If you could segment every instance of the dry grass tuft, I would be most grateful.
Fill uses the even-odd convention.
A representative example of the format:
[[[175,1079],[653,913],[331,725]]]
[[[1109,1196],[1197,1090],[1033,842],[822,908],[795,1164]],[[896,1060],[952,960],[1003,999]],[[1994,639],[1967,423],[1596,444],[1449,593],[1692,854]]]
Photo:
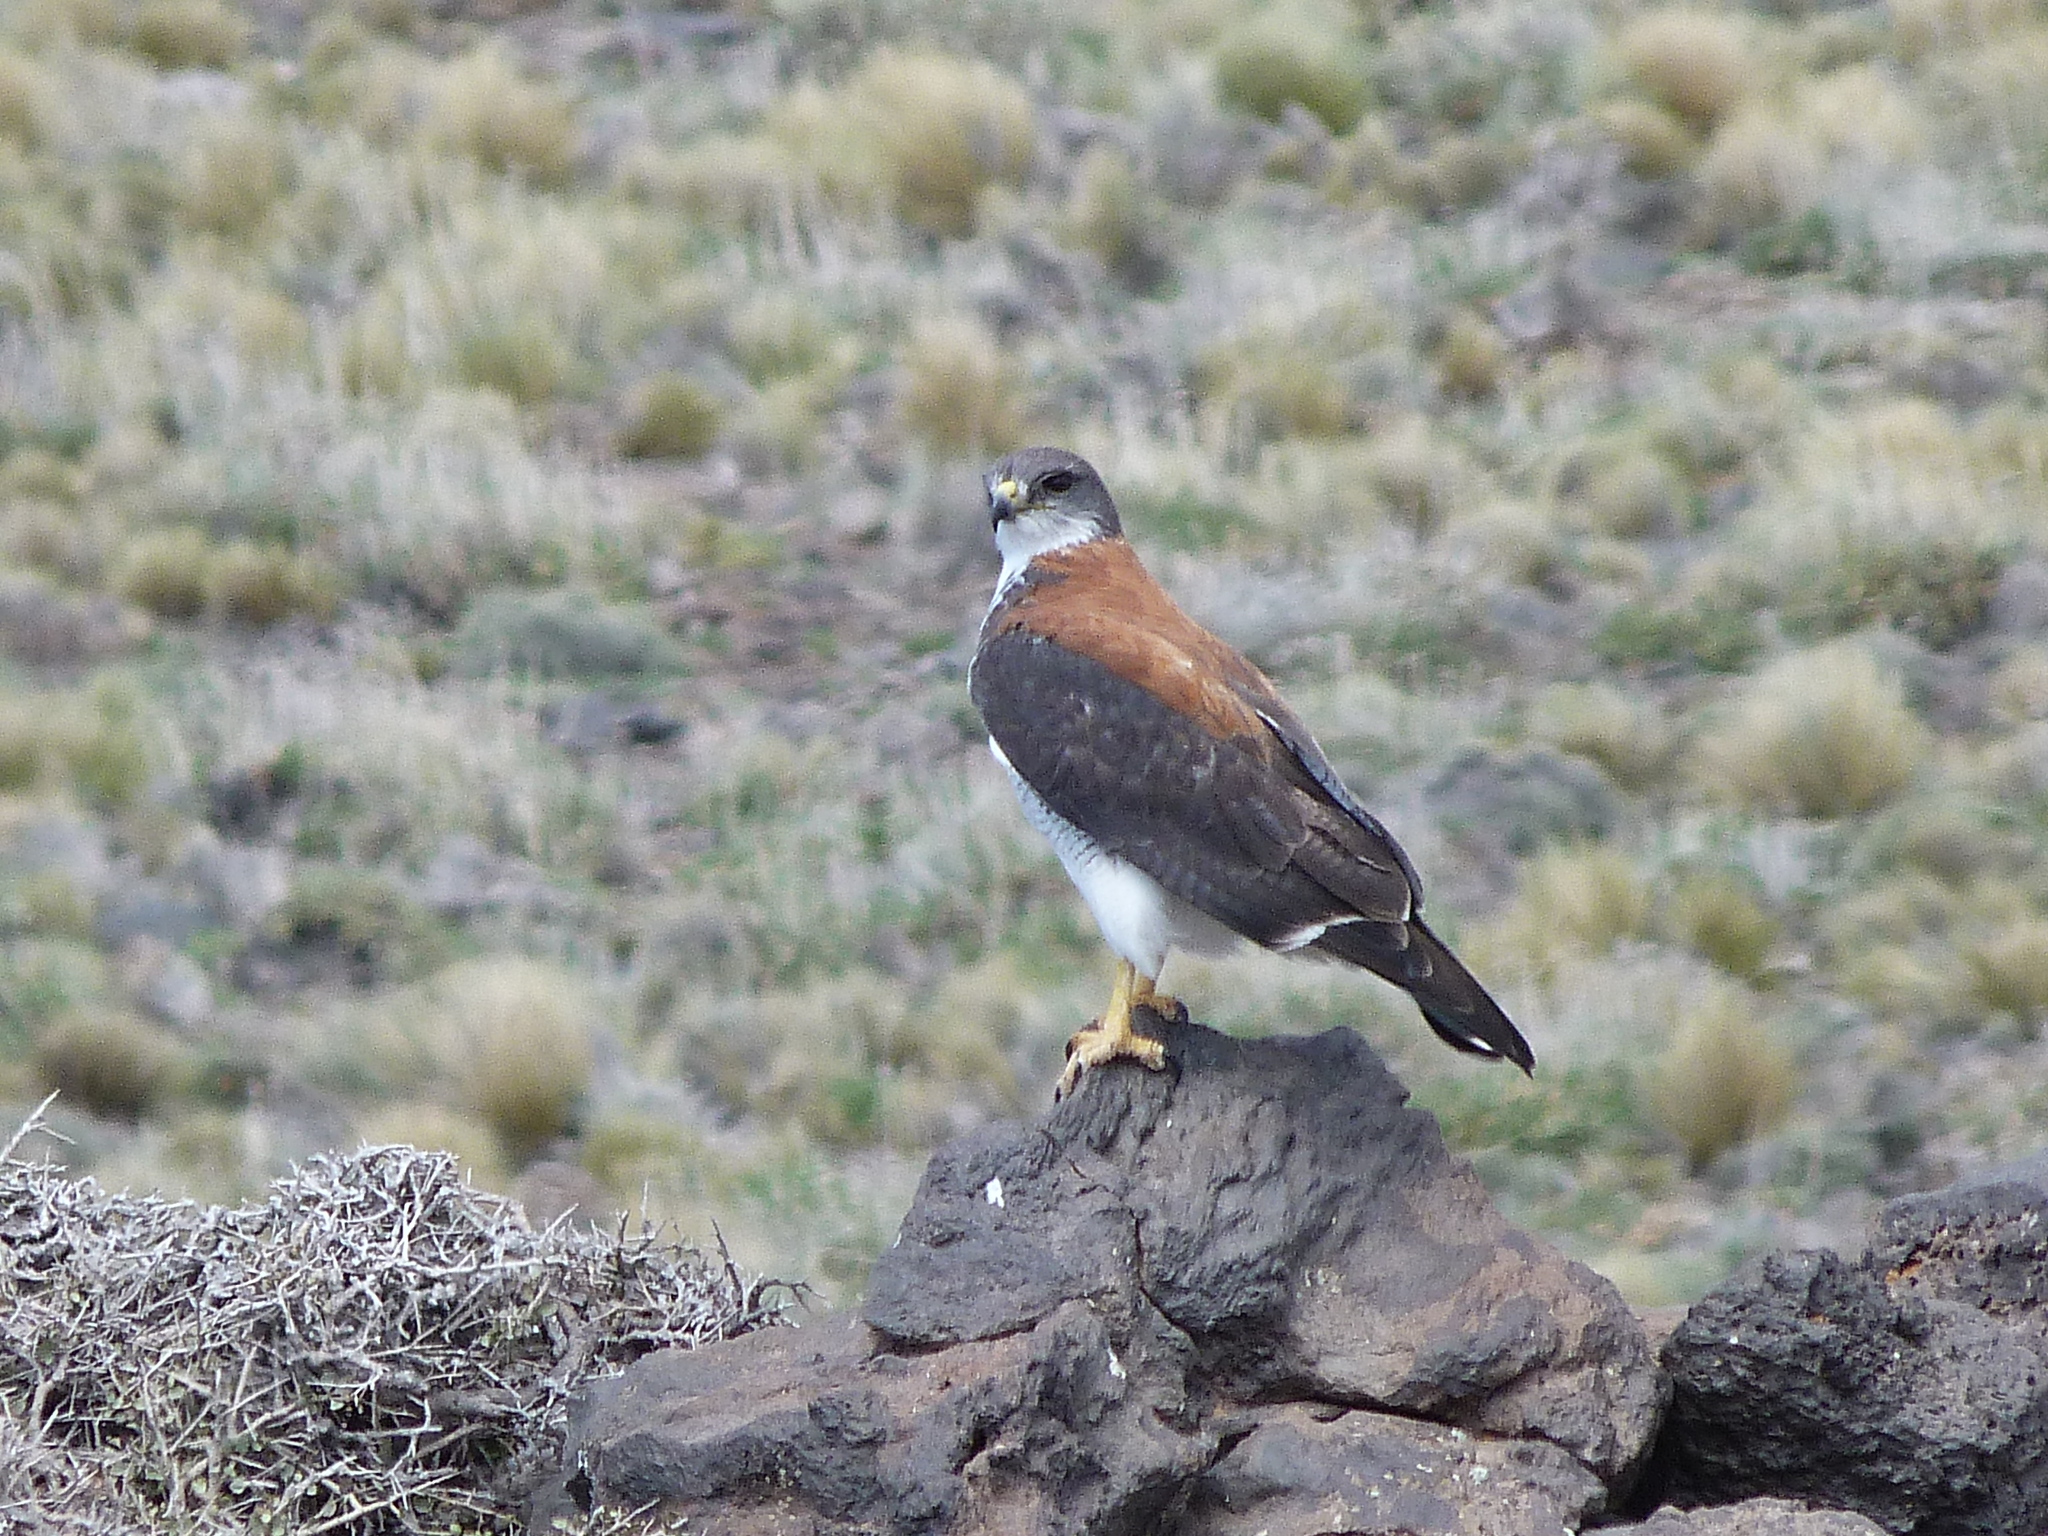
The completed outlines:
[[[1645,12],[1624,28],[1617,43],[1622,68],[1631,82],[1648,100],[1699,132],[1710,131],[1761,84],[1759,49],[1744,17],[1726,12],[1682,7]]]
[[[1165,204],[1148,195],[1129,156],[1111,145],[1092,145],[1075,168],[1072,190],[1062,221],[1068,240],[1094,253],[1117,280],[1135,293],[1151,293],[1160,287],[1173,272],[1165,223],[1169,215]]]
[[[2048,919],[2030,915],[2012,921],[1969,948],[1965,956],[1974,979],[1976,995],[1985,1008],[2012,1013],[2031,1030],[2037,1030],[2048,1013]]]
[[[214,553],[204,534],[194,527],[177,527],[147,531],[131,541],[116,558],[110,584],[116,594],[161,619],[184,620],[199,618],[207,609]]]
[[[225,70],[238,60],[248,45],[250,25],[233,10],[215,0],[148,0],[134,16],[129,33],[129,46],[162,70],[202,69]]]
[[[289,189],[293,168],[281,124],[249,117],[231,117],[213,125],[193,143],[181,180],[181,213],[193,229],[232,240],[246,240],[255,233],[274,205]]]
[[[1512,347],[1498,329],[1487,320],[1469,310],[1461,309],[1451,318],[1435,351],[1439,385],[1452,398],[1478,400],[1492,396],[1500,387],[1513,359]]]
[[[84,1009],[67,1012],[51,1022],[35,1044],[36,1071],[45,1087],[96,1115],[119,1120],[135,1121],[180,1085],[185,1056],[177,1041],[163,1029],[123,1010]]]
[[[53,83],[33,59],[11,48],[0,47],[0,138],[21,150],[33,150],[41,146],[50,130],[57,109],[58,93]]]
[[[1743,684],[1729,711],[1696,740],[1691,763],[1697,782],[1711,795],[1766,810],[1816,817],[1853,815],[1881,807],[1904,791],[1919,771],[1930,747],[1927,732],[1906,706],[1900,684],[1885,674],[1861,644],[1844,641],[1786,656]]]
[[[0,1217],[37,1258],[0,1274],[7,1364],[0,1366],[0,1500],[39,1529],[177,1529],[207,1536],[258,1529],[347,1529],[368,1536],[518,1530],[525,1491],[553,1467],[572,1390],[659,1347],[693,1347],[775,1324],[781,1314],[766,1285],[696,1251],[640,1237],[604,1236],[574,1222],[536,1233],[511,1203],[468,1188],[451,1156],[392,1146],[312,1160],[254,1204],[232,1209],[108,1193],[46,1165],[14,1161],[0,1162]]]
[[[424,986],[429,1008],[439,1016],[435,1027],[446,1055],[444,1066],[458,1084],[465,1103],[495,1131],[514,1164],[525,1161],[572,1128],[590,1084],[593,1000],[578,979],[554,967],[522,957],[492,956],[459,963],[436,974]]]
[[[222,548],[212,560],[207,578],[209,608],[230,622],[262,629],[302,615],[322,622],[333,618],[340,600],[335,576],[318,561],[276,545],[239,541]]]
[[[1555,684],[1535,700],[1529,720],[1532,734],[1600,765],[1620,784],[1637,791],[1651,786],[1667,772],[1675,746],[1671,729],[1651,704],[1635,700],[1610,683]]]
[[[438,77],[423,130],[424,140],[446,152],[465,155],[490,171],[520,176],[545,189],[565,188],[573,175],[578,144],[578,125],[570,103],[551,85],[530,79],[502,49],[486,45],[454,61]]]
[[[1633,98],[1622,98],[1602,105],[1594,115],[1602,130],[1620,148],[1625,169],[1648,180],[1675,176],[1689,168],[1701,154],[1702,140],[1684,120],[1664,108]]]
[[[1214,63],[1218,93],[1225,103],[1268,122],[1280,122],[1289,107],[1301,108],[1334,134],[1349,133],[1372,100],[1369,66],[1363,52],[1343,32],[1327,24],[1316,25],[1299,16],[1279,15],[1252,23],[1223,41]]]
[[[1779,934],[1779,924],[1762,903],[1755,881],[1724,871],[1704,871],[1680,877],[1664,905],[1663,922],[1674,938],[1728,973],[1752,982],[1760,976]]]
[[[915,228],[946,237],[972,233],[982,192],[993,185],[1021,185],[1036,153],[1032,101],[1015,79],[984,61],[936,54],[883,52],[871,58],[846,84],[846,111],[872,145],[898,216]],[[818,125],[833,137],[845,135],[847,124],[830,122]]]
[[[900,409],[906,426],[919,440],[940,451],[978,459],[1025,441],[1029,435],[1016,372],[996,338],[976,321],[963,317],[933,319],[918,329],[904,355],[905,377]]]
[[[618,435],[617,448],[623,457],[638,459],[700,458],[716,445],[725,420],[724,405],[707,386],[684,374],[666,371],[636,385],[627,405],[627,418]]]
[[[1696,990],[1676,1004],[1668,1048],[1654,1069],[1649,1088],[1651,1108],[1659,1124],[1676,1139],[1695,1171],[1781,1122],[1798,1091],[1795,1060],[1764,1016],[1761,1001],[1746,989],[1730,983]]]
[[[1599,846],[1550,847],[1522,866],[1515,899],[1475,936],[1474,952],[1488,966],[1548,978],[1573,955],[1606,953],[1622,942],[1646,935],[1652,910],[1652,891],[1620,851]]]

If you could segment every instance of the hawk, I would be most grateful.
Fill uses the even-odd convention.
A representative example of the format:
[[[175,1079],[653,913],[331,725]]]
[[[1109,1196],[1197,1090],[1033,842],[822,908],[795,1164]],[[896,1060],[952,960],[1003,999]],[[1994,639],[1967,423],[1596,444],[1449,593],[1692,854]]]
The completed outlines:
[[[1057,1093],[1070,1093],[1084,1071],[1124,1056],[1159,1069],[1165,1048],[1134,1030],[1134,1009],[1171,1013],[1179,1006],[1155,988],[1169,950],[1215,952],[1243,939],[1278,952],[1306,951],[1361,966],[1409,992],[1431,1028],[1452,1047],[1533,1068],[1533,1051],[1505,1013],[1424,922],[1421,883],[1404,850],[1343,784],[1311,735],[1257,666],[1188,617],[1138,562],[1104,482],[1086,461],[1063,449],[1037,446],[1006,456],[984,478],[1002,572],[970,666],[970,694],[1028,820],[1048,838],[1120,963],[1104,1016],[1072,1037]]]

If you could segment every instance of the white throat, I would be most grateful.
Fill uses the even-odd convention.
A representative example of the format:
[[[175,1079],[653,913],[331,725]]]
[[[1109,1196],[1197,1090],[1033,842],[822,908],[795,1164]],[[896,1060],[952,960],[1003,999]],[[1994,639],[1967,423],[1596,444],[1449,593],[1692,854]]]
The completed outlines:
[[[1006,519],[995,526],[994,538],[1003,563],[992,604],[1001,600],[1032,560],[1044,555],[1085,542],[1099,535],[1100,530],[1089,520],[1047,514],[1040,512]]]

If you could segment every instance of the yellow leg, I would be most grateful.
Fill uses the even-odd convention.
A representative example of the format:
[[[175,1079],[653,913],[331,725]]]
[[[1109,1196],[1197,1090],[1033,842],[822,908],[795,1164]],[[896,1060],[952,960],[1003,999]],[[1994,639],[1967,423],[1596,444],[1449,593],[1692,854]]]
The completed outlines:
[[[1173,1008],[1172,1000],[1161,998],[1150,979],[1141,976],[1129,962],[1120,959],[1111,999],[1103,1016],[1088,1028],[1076,1033],[1067,1044],[1067,1060],[1056,1089],[1056,1099],[1071,1093],[1085,1071],[1121,1057],[1133,1059],[1156,1071],[1165,1065],[1165,1049],[1160,1042],[1138,1035],[1132,1025],[1132,1010],[1139,1005],[1158,1009],[1162,1002]]]

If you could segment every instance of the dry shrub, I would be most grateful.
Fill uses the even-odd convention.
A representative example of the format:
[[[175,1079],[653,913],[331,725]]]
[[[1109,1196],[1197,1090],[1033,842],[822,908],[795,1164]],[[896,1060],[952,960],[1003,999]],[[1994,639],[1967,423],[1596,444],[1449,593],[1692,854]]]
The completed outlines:
[[[1225,40],[1217,54],[1215,66],[1218,93],[1226,104],[1269,122],[1279,122],[1289,107],[1300,107],[1335,135],[1349,132],[1371,102],[1369,64],[1363,51],[1340,28],[1306,23],[1300,15],[1280,14],[1251,23]]]
[[[1794,218],[1816,205],[1826,164],[1821,146],[1809,129],[1780,106],[1761,103],[1743,107],[1717,130],[1695,169],[1702,199],[1695,216],[1703,241],[1725,242]]]
[[[447,152],[465,155],[491,171],[519,175],[544,188],[559,189],[571,181],[577,149],[577,126],[571,103],[551,85],[530,79],[501,48],[486,45],[454,61],[437,77],[423,130],[426,140]]]
[[[905,354],[905,377],[901,408],[906,428],[923,442],[943,452],[979,458],[1009,448],[1027,439],[1027,419],[1019,395],[1022,380],[994,336],[976,321],[958,316],[931,320],[917,330]]]
[[[494,1129],[511,1160],[521,1163],[572,1128],[590,1083],[592,998],[578,978],[536,960],[501,955],[461,962],[436,974],[427,984],[428,1006],[436,1011],[445,1064],[469,1108]]]
[[[135,1121],[179,1085],[184,1054],[174,1036],[138,1016],[119,1009],[81,1009],[65,1013],[52,1021],[35,1043],[36,1070],[45,1087],[91,1113],[108,1118]]]
[[[1703,1168],[1720,1155],[1778,1124],[1789,1110],[1797,1090],[1796,1064],[1758,998],[1744,987],[1729,983],[1694,988],[1675,1002],[1669,1046],[1652,1071],[1649,1100],[1657,1122],[1676,1139],[1693,1169]]]
[[[1881,670],[1866,649],[1851,640],[1786,656],[1744,684],[1729,710],[1697,739],[1692,762],[1696,779],[1709,794],[1768,811],[1816,817],[1853,816],[1893,801],[1911,782],[1928,752],[1928,733],[1906,706],[1900,684]]]
[[[57,105],[57,90],[40,67],[28,56],[11,48],[0,48],[0,140],[6,140],[23,150],[34,150],[42,144],[49,130]]]
[[[699,1346],[778,1322],[769,1286],[693,1249],[566,1224],[536,1233],[512,1203],[468,1188],[451,1156],[392,1146],[313,1160],[275,1184],[262,1202],[233,1209],[109,1193],[47,1165],[15,1161],[10,1143],[0,1164],[0,1220],[24,1241],[0,1275],[0,1503],[37,1530],[178,1530],[208,1536],[263,1530],[345,1529],[366,1536],[438,1536],[523,1529],[525,1492],[556,1465],[571,1391],[658,1348]]]
[[[128,40],[135,51],[162,69],[226,69],[242,56],[248,42],[249,24],[218,0],[148,0],[134,16]]]
[[[2037,1028],[2048,1011],[2048,919],[2030,915],[2014,920],[1969,948],[1965,956],[1975,982],[1975,992],[1985,1007],[2012,1013],[2031,1028]]]
[[[1013,76],[985,62],[935,54],[880,52],[847,82],[844,104],[853,128],[869,138],[900,218],[916,228],[944,237],[970,234],[982,192],[992,184],[1021,185],[1036,153],[1032,101]],[[849,125],[829,122],[819,125],[827,136],[845,135]]]
[[[1698,131],[1711,130],[1761,83],[1761,53],[1747,21],[1737,14],[1689,8],[1675,8],[1644,13],[1626,26],[1617,41],[1621,65],[1629,80],[1645,97]]]
[[[1725,871],[1692,873],[1679,879],[1664,906],[1664,922],[1674,938],[1722,969],[1749,981],[1760,976],[1779,933],[1779,924],[1760,900],[1756,882]]]
[[[1622,98],[1602,105],[1595,113],[1596,122],[1621,151],[1624,167],[1634,174],[1651,180],[1675,176],[1690,167],[1701,152],[1701,139],[1685,121],[1664,108],[1633,98]]]
[[[115,558],[111,587],[122,598],[160,618],[185,621],[204,614],[209,600],[208,582],[214,554],[203,532],[189,526],[146,531],[133,539]]]
[[[1635,699],[1610,683],[1555,684],[1538,697],[1531,710],[1530,733],[1567,751],[1596,762],[1624,787],[1639,790],[1649,787],[1668,770],[1674,746],[1671,730],[1651,702]]]
[[[301,615],[322,621],[332,618],[338,605],[337,583],[331,572],[320,562],[277,545],[238,541],[221,549],[212,561],[207,580],[210,610],[229,621],[263,629]]]
[[[215,122],[198,136],[189,153],[181,180],[183,217],[192,228],[229,239],[245,239],[252,235],[290,184],[292,166],[282,125],[249,117],[235,117]]]
[[[715,446],[725,423],[724,405],[706,385],[682,373],[664,371],[637,384],[626,405],[626,419],[616,440],[619,453],[626,458],[700,458]]]

